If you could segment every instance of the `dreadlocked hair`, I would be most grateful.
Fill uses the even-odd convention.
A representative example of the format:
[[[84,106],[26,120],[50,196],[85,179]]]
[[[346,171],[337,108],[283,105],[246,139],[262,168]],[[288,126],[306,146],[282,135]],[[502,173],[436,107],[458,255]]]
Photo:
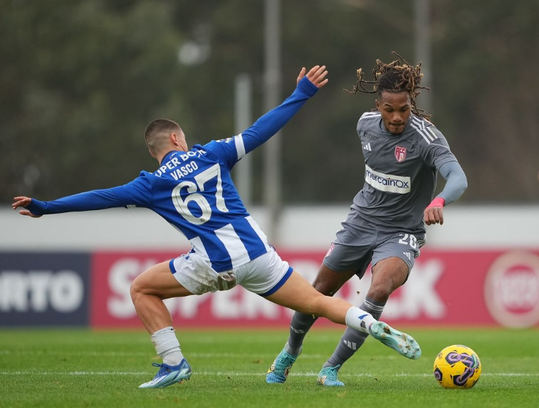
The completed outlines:
[[[398,93],[402,92],[406,92],[410,95],[411,103],[411,109],[414,114],[428,119],[431,117],[416,106],[416,98],[420,93],[420,89],[431,90],[427,87],[420,86],[421,79],[423,75],[421,72],[421,63],[415,66],[411,65],[398,54],[393,50],[392,53],[398,59],[386,64],[377,58],[376,65],[372,71],[373,80],[365,80],[362,68],[357,69],[357,81],[351,91],[344,88],[344,91],[351,94],[362,93],[377,93],[380,95],[384,92]]]

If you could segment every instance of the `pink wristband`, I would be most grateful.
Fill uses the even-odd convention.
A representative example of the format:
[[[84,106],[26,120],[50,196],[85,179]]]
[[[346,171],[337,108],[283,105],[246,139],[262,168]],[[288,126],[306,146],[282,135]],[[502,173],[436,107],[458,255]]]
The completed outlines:
[[[434,207],[444,207],[445,205],[445,199],[441,197],[438,197],[434,198],[427,208]]]

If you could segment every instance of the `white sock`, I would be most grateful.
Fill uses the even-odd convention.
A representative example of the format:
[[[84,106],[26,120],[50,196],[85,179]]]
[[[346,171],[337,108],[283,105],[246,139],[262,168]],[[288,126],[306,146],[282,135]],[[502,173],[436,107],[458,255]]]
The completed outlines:
[[[353,305],[346,313],[345,321],[347,326],[365,333],[370,334],[369,328],[371,324],[377,321],[371,314]]]
[[[181,351],[179,342],[175,334],[175,331],[171,325],[155,332],[151,336],[151,340],[156,350],[157,354],[163,358],[163,363],[172,366],[176,366],[182,361],[183,357]]]

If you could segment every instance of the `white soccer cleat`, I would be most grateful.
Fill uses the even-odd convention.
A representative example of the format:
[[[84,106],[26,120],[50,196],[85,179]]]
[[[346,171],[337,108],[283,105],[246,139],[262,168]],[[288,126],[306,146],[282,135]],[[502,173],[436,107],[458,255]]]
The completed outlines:
[[[410,359],[418,359],[421,355],[421,349],[419,345],[413,337],[405,333],[403,333],[391,327],[386,323],[378,321],[371,324],[369,331],[372,336],[387,346],[393,349],[402,355]]]

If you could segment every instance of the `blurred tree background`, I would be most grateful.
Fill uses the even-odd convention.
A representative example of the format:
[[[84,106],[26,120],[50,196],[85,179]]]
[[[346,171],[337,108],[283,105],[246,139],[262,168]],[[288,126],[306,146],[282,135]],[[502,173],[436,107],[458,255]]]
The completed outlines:
[[[85,190],[110,187],[131,181],[143,169],[151,171],[158,165],[148,154],[142,137],[146,124],[156,117],[168,117],[179,121],[191,145],[234,135],[234,82],[237,75],[247,73],[253,80],[253,121],[263,113],[264,37],[264,0],[69,0],[0,0],[0,202],[10,203],[14,195],[25,194],[47,200]],[[431,74],[432,120],[445,135],[468,176],[469,187],[461,203],[539,203],[539,72],[539,0],[471,2],[467,0],[437,0],[431,2],[432,61]],[[282,0],[282,100],[292,92],[300,67],[327,64],[331,81],[282,131],[283,200],[285,204],[324,204],[349,202],[363,184],[363,158],[355,127],[361,113],[374,107],[374,95],[348,95],[342,89],[353,87],[358,66],[370,73],[376,59],[393,60],[392,49],[410,62],[417,63],[414,46],[414,0]],[[254,201],[260,203],[264,152],[260,149],[253,153]]]

